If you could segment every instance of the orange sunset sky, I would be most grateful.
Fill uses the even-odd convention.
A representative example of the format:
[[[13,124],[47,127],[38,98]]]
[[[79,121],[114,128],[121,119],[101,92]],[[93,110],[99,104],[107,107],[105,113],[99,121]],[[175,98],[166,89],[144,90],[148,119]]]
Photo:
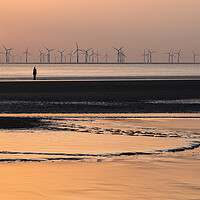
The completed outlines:
[[[28,44],[33,60],[38,59],[38,49],[44,49],[44,45],[50,48],[65,49],[67,53],[76,48],[75,47],[76,40],[82,48],[89,48],[93,46],[94,50],[98,49],[102,55],[107,50],[111,57],[111,61],[115,59],[115,53],[112,48],[114,46],[118,47],[125,46],[125,50],[127,57],[127,61],[142,61],[142,58],[138,56],[142,54],[143,50],[147,48],[158,52],[154,56],[154,61],[167,61],[167,56],[163,54],[172,48],[177,52],[181,47],[183,50],[183,61],[192,61],[192,49],[200,54],[200,27],[199,23],[200,17],[200,0],[1,0],[0,25],[0,43],[14,48],[13,54],[19,54],[23,52]],[[0,51],[4,51],[1,46]]]

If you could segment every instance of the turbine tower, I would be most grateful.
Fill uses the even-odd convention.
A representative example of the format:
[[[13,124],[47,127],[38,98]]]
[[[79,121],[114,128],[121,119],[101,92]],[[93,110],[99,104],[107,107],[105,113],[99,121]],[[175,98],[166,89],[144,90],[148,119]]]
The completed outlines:
[[[57,56],[55,52],[54,54],[54,60],[55,64],[57,60]]]
[[[150,54],[148,50],[146,55],[147,57],[147,63],[151,62],[150,61]]]
[[[144,63],[146,63],[146,56],[147,58],[146,50],[143,51],[145,52],[141,55],[139,56],[143,56],[144,60]]]
[[[76,52],[75,50],[74,54],[77,54],[77,63],[79,63],[79,52],[83,50],[79,49],[78,44],[77,42],[76,44]]]
[[[70,63],[72,63],[73,54],[73,50],[68,54],[67,54],[70,58]]]
[[[121,50],[125,47],[122,47],[118,49],[114,47],[112,48],[115,49],[117,52],[118,58],[117,59],[117,63],[120,63],[120,54]]]
[[[178,59],[178,65],[180,63],[181,53],[182,49],[180,49],[179,52],[175,53],[176,55],[177,53]]]
[[[58,51],[61,55],[61,64],[63,61],[63,54],[65,51],[66,50],[60,51],[58,49]]]
[[[168,62],[171,63],[171,56],[172,48],[168,53],[164,53],[167,54],[169,57],[168,56],[169,60]]]
[[[193,53],[193,59],[195,64],[196,62],[196,57],[200,55],[199,54],[195,54],[194,50]]]
[[[55,50],[53,49],[49,49],[46,47],[45,47],[48,52],[47,57],[47,62],[50,63],[51,61],[50,57],[51,55],[51,51]]]
[[[98,49],[96,54],[97,62],[98,64],[99,62],[99,56],[100,56],[102,55],[98,53]]]
[[[95,54],[92,48],[92,54],[89,56],[92,57],[92,63],[94,63],[94,55],[95,57],[96,53]]]
[[[6,63],[10,62],[9,61],[10,51],[14,49],[12,48],[8,49],[3,45],[2,45],[6,51],[5,56],[6,54]]]
[[[82,51],[84,55],[85,53],[85,63],[89,62],[88,61],[88,58],[89,54],[88,54],[91,49],[91,48],[87,50],[82,49],[81,51]]]
[[[43,62],[44,64],[44,56],[45,56],[43,52],[39,49],[40,55],[39,54],[40,62],[41,64]]]
[[[156,52],[157,51],[152,51],[148,50],[149,56],[149,63],[152,63],[152,54]]]
[[[126,55],[122,52],[120,52],[120,63],[124,63],[125,61]]]
[[[23,54],[25,54],[26,64],[28,61],[28,55],[31,56],[29,52],[28,51],[28,46],[26,50]]]
[[[107,53],[107,50],[106,53],[104,57],[105,59],[106,64],[108,61],[108,57],[109,57]]]
[[[175,56],[173,51],[172,51],[170,56],[171,58],[172,63],[175,63],[173,62],[175,57]]]
[[[67,61],[67,55],[64,55],[65,64]]]

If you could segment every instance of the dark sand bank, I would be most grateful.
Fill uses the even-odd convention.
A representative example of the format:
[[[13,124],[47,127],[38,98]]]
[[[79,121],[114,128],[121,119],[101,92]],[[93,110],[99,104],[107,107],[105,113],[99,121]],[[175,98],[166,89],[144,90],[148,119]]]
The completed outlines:
[[[149,81],[68,81],[52,81],[8,82],[0,82],[0,112],[8,112],[6,113],[15,112],[17,113],[22,112],[43,112],[41,113],[50,112],[54,113],[79,112],[133,112],[200,112],[200,104],[196,103],[182,104],[177,103],[171,104],[161,103],[153,104],[148,101],[160,100],[195,99],[200,99],[200,81],[196,80],[156,80],[154,81]]]
[[[0,117],[0,129],[24,129],[41,128],[45,127],[49,124],[47,122],[42,120],[41,118],[25,117]]]

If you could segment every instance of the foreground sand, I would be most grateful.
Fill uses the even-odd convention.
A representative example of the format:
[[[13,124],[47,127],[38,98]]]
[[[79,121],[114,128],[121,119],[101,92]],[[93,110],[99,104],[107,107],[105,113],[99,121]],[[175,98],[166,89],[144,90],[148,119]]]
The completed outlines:
[[[0,186],[0,198],[3,200],[11,199],[22,200],[28,199],[33,200],[52,200],[57,199],[61,200],[110,199],[114,199],[119,200],[123,199],[127,200],[134,199],[158,199],[175,199],[180,200],[187,199],[199,199],[200,193],[200,185],[199,181],[200,177],[199,168],[199,160],[183,159],[170,159],[164,160],[157,158],[150,160],[140,159],[127,162],[119,160],[115,162],[101,163],[41,163],[15,164],[4,164],[0,166]]]
[[[11,199],[22,200],[26,199],[35,200],[57,199],[62,200],[109,199],[124,200],[135,199],[179,199],[177,200],[199,199],[200,195],[200,175],[199,171],[200,157],[200,150],[198,148],[193,150],[173,153],[166,153],[158,155],[125,156],[102,160],[97,160],[50,162],[8,163],[0,163],[0,199],[4,200]],[[200,118],[199,114],[182,114],[182,119],[180,114],[176,115],[156,114],[156,117],[149,114],[132,117],[130,115],[122,117],[113,114],[105,119],[105,115],[96,115],[95,125],[102,127],[125,128],[134,125],[135,127],[157,129],[164,132],[172,130],[181,134],[189,133],[199,137],[200,131]],[[85,120],[90,117],[95,120],[95,116],[84,115],[83,122],[77,121],[89,126],[94,126]],[[68,115],[68,119],[71,118],[80,119],[83,115]],[[17,136],[12,134],[14,139],[13,143],[17,141]],[[33,133],[29,133],[31,137],[35,134],[32,129]],[[144,142],[146,137],[140,137]],[[21,142],[25,141],[25,135]],[[123,148],[123,142],[119,148]],[[25,147],[28,145],[24,142]],[[49,140],[48,143],[53,141]]]

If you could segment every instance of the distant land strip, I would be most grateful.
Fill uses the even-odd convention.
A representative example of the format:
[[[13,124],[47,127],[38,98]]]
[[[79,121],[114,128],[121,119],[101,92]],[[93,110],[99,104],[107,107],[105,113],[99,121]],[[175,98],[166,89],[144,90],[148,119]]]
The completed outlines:
[[[200,63],[186,62],[176,63],[160,62],[145,63],[143,62],[132,62],[120,63],[112,62],[104,63],[106,62],[93,63],[89,63],[81,62],[77,63],[73,62],[74,63],[66,62],[62,62],[64,63],[58,62],[49,62],[51,63],[45,62],[44,63],[38,62],[27,62],[29,63],[23,62],[9,62],[11,63],[0,62],[0,64],[7,64],[5,65],[14,64],[24,64],[22,65],[27,64],[25,65],[29,64],[38,65],[44,64],[45,65],[62,64],[66,64],[79,65],[106,65],[110,64],[115,65],[124,65],[131,64],[136,65],[134,64],[147,65],[167,65],[165,64],[170,65],[199,65]]]

